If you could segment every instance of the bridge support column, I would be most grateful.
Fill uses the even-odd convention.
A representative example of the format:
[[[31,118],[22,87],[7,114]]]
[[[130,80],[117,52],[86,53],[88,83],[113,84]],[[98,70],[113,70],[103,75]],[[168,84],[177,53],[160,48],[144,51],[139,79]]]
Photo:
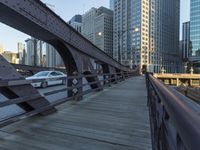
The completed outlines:
[[[192,86],[192,79],[189,79],[189,85]]]
[[[179,84],[179,78],[177,78],[176,81],[176,85],[178,88]]]

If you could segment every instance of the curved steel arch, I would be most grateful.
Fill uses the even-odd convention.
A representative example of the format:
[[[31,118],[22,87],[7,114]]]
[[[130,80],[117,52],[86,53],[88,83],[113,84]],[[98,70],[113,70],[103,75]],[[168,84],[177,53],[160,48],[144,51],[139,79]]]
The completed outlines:
[[[4,0],[0,0],[0,21],[10,26],[30,35],[38,39],[45,41],[49,41],[57,39],[57,40],[61,40],[67,44],[73,47],[78,52],[80,52],[89,57],[93,58],[97,60],[124,71],[130,71],[130,69],[120,64],[109,56],[104,52],[98,48],[70,26],[44,4],[39,0],[16,0],[12,1]]]

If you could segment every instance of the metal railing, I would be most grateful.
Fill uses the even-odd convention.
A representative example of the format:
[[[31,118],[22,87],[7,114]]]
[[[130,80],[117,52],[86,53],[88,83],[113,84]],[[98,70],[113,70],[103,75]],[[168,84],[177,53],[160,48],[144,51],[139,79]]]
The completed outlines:
[[[170,87],[166,86],[160,81],[154,77],[150,74],[146,74],[146,80],[148,92],[148,102],[150,119],[152,139],[152,145],[154,150],[195,150],[200,148],[200,106],[174,89]]]
[[[68,96],[57,100],[52,102],[48,105],[47,106],[38,108],[30,111],[26,111],[22,113],[13,115],[14,116],[9,116],[0,120],[0,128],[6,126],[10,124],[35,115],[40,114],[40,113],[49,109],[53,107],[51,106],[56,106],[64,103],[70,100],[76,100],[85,95],[91,92],[95,91],[99,91],[103,89],[103,88],[122,81],[135,75],[134,73],[129,73],[123,74],[119,73],[113,74],[107,73],[105,74],[98,74],[84,75],[70,76],[66,78],[67,81],[72,80],[77,80],[85,78],[91,78],[101,76],[104,78],[100,80],[84,83],[81,82],[73,85],[69,87],[64,88],[50,92],[47,92],[43,94],[43,96],[55,94],[61,92],[66,91],[66,92],[85,87],[85,86],[99,84],[100,86],[83,91],[75,93],[72,96],[68,97]],[[3,108],[13,105],[20,104],[24,102],[25,102],[40,98],[42,96],[39,94],[35,94],[29,96],[16,98],[14,99],[9,99],[0,103],[0,109]],[[25,80],[11,81],[6,81],[0,82],[0,87],[17,86],[21,86],[25,84],[28,84],[40,81],[41,83],[41,79],[38,80],[29,81]]]
[[[54,70],[56,71],[60,71],[64,73],[66,73],[66,69],[64,68],[52,67],[48,67],[34,66],[19,64],[15,64],[11,63],[11,64],[21,75],[25,76],[29,76],[34,74],[40,71],[50,71]]]

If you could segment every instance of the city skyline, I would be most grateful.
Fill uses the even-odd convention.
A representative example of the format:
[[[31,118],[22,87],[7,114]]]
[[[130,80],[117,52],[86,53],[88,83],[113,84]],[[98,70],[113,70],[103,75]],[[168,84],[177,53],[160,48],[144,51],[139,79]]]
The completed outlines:
[[[76,14],[83,14],[91,8],[93,7],[97,7],[103,6],[109,8],[109,0],[103,0],[99,1],[93,0],[85,0],[83,1],[79,0],[75,0],[71,2],[70,1],[70,5],[67,5],[67,2],[63,2],[63,3],[53,0],[41,0],[45,3],[47,3],[55,6],[55,12],[62,18],[67,22]],[[5,35],[0,37],[0,44],[2,44],[4,48],[4,50],[11,51],[15,51],[16,53],[17,47],[17,42],[21,42],[25,43],[25,40],[30,36],[23,33],[5,25],[5,24],[0,23],[0,29],[1,27],[0,34],[1,35]],[[181,8],[180,27],[180,38],[181,36],[181,26],[183,22],[189,21],[189,14],[190,16],[189,9],[189,1],[191,0],[181,0]],[[71,9],[73,8],[78,8],[76,9]]]

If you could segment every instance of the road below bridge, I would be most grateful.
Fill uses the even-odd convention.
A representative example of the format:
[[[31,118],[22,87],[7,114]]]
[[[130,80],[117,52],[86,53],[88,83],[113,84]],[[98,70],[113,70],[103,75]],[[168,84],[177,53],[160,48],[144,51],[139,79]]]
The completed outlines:
[[[51,103],[63,98],[66,98],[68,96],[67,93],[67,82],[66,85],[57,85],[49,86],[45,88],[36,88],[40,94],[44,97]],[[11,106],[2,107],[0,110],[0,121],[5,118],[12,116],[16,114],[19,114],[24,113],[24,109],[23,111],[19,106],[15,105],[9,105]],[[0,93],[0,102],[7,101],[8,99]],[[83,87],[83,91],[86,91],[90,89],[91,88],[87,85],[88,86]],[[83,79],[83,84],[87,83],[86,79]]]
[[[142,77],[134,77],[108,88],[101,92],[86,95],[82,101],[78,102],[70,101],[57,107],[58,111],[52,115],[44,116],[38,116],[27,119],[5,127],[0,129],[0,149],[13,150],[67,150],[109,150],[113,149],[118,150],[147,150],[151,149],[151,142],[149,118],[147,103],[147,93],[145,85],[145,79]]]

